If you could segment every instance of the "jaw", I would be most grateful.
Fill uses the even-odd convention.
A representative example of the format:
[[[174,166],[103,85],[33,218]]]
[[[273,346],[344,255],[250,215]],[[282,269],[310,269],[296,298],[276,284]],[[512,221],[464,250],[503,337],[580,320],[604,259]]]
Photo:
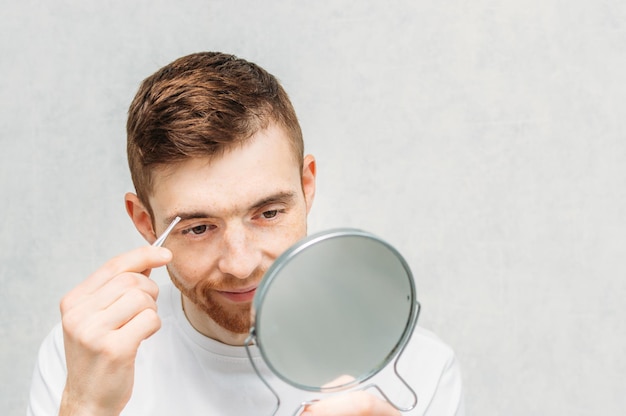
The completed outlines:
[[[230,330],[221,325],[214,319],[201,307],[184,294],[182,294],[182,303],[184,312],[187,319],[194,328],[203,335],[228,345],[243,346],[249,334],[251,319],[251,303],[242,306],[242,310],[240,311],[240,315],[245,315],[247,318],[245,323],[241,323],[236,331]]]

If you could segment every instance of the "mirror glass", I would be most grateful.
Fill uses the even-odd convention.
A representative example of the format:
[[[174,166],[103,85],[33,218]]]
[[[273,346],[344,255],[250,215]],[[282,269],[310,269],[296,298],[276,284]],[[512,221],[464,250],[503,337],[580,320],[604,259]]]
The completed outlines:
[[[410,270],[402,256],[391,246],[375,236],[359,230],[342,229],[323,232],[302,240],[278,258],[267,272],[255,296],[253,303],[254,322],[251,333],[266,363],[276,375],[293,386],[310,391],[326,391],[346,388],[360,383],[374,375],[395,357],[409,337],[417,318],[415,288]]]

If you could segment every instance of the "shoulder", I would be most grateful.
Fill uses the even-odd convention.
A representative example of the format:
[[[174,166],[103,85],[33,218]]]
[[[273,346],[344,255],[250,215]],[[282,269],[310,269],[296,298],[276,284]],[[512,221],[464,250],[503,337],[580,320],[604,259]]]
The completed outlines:
[[[410,385],[414,386],[419,398],[418,405],[419,411],[415,414],[442,415],[464,415],[463,394],[461,372],[459,364],[453,349],[432,332],[417,325],[405,350],[399,360],[398,369],[402,376],[406,378]]]
[[[400,368],[407,368],[411,372],[416,372],[420,374],[419,378],[421,382],[428,379],[428,384],[434,388],[438,382],[445,373],[454,370],[454,372],[459,374],[457,361],[453,349],[432,332],[417,325],[411,337],[399,360]]]
[[[63,333],[61,324],[59,322],[50,332],[41,344],[32,377],[29,398],[27,413],[29,415],[39,415],[54,414],[58,411],[60,400],[65,383],[66,375],[67,374],[63,340]]]
[[[426,355],[432,359],[447,361],[454,357],[454,352],[452,348],[438,337],[435,333],[418,325],[415,329],[412,335],[407,348],[414,351],[418,354],[422,354]]]
[[[49,365],[56,364],[54,370],[65,370],[65,357],[63,335],[63,330],[61,322],[58,322],[52,329],[42,342],[39,351],[39,359],[38,365],[45,366],[42,370],[46,370]]]

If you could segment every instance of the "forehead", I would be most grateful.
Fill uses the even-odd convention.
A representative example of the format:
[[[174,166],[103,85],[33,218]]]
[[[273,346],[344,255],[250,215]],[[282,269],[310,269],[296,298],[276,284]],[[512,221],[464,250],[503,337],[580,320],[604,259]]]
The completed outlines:
[[[300,164],[294,154],[289,138],[283,129],[273,123],[267,128],[258,132],[240,145],[227,150],[223,155],[210,158],[193,158],[178,164],[156,170],[153,174],[153,191],[150,197],[150,204],[156,217],[170,216],[178,210],[208,210],[220,216],[247,209],[265,198],[280,193],[301,193]]]

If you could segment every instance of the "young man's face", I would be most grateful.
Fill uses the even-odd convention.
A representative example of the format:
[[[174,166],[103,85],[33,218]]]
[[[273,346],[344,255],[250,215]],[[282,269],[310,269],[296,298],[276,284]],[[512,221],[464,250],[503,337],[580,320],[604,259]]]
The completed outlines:
[[[315,193],[315,162],[312,156],[305,157],[302,172],[285,133],[279,126],[272,124],[266,129],[259,132],[241,146],[236,146],[221,156],[211,159],[195,159],[155,172],[153,193],[150,199],[156,230],[147,229],[145,221],[132,214],[135,224],[149,241],[162,232],[174,217],[179,216],[183,219],[167,238],[166,246],[173,252],[173,259],[168,268],[172,280],[182,292],[188,318],[198,329],[211,327],[212,323],[200,322],[208,317],[220,327],[237,334],[248,332],[250,324],[250,307],[256,288],[265,272],[275,259],[295,242],[306,235],[306,219]]]

